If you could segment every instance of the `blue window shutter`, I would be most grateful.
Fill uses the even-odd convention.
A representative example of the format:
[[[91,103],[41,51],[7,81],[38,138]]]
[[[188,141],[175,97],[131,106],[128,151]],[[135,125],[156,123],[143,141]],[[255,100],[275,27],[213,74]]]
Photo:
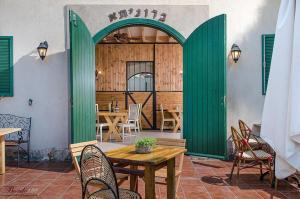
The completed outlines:
[[[5,96],[13,96],[13,37],[11,36],[0,36],[0,96],[4,97]]]
[[[275,34],[263,34],[262,37],[262,94],[264,95],[266,94],[268,82],[270,69],[272,57],[273,48],[274,42]]]

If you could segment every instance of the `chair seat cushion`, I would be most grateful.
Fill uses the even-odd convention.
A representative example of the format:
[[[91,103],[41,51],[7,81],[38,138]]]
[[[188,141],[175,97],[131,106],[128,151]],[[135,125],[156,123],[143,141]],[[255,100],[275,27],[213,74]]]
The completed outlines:
[[[252,151],[247,151],[243,152],[242,156],[244,159],[248,159],[251,160],[256,158],[254,156],[253,153],[259,158],[259,159],[263,159],[266,160],[272,157],[272,155],[262,150],[255,150],[252,152],[254,153],[250,152]]]
[[[118,126],[123,127],[136,127],[136,125],[132,123],[121,123],[119,124],[118,125]]]
[[[250,144],[256,144],[260,143],[261,144],[265,144],[265,142],[262,138],[256,137],[256,139],[254,138],[250,138],[248,142]]]
[[[106,127],[110,125],[107,123],[96,123],[96,126],[99,127]]]

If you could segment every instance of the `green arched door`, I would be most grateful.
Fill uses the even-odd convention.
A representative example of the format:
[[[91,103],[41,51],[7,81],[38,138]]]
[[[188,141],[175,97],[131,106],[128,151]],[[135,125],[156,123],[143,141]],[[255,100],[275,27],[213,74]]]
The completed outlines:
[[[226,15],[221,15],[211,19],[201,25],[186,39],[173,28],[163,23],[153,20],[136,18],[123,20],[110,25],[97,33],[93,38],[81,19],[72,10],[70,14],[71,72],[71,90],[72,108],[71,112],[72,118],[72,128],[71,137],[73,143],[91,140],[95,139],[95,84],[94,80],[95,62],[95,44],[111,32],[122,27],[136,25],[145,25],[161,29],[176,38],[183,46],[183,57],[184,61],[183,66],[183,101],[184,105],[183,122],[183,132],[184,136],[187,140],[188,154],[220,158],[225,158],[226,154],[226,104],[225,100],[226,92]]]
[[[183,79],[184,123],[184,136],[187,140],[188,154],[197,155],[224,159],[226,156],[226,74],[226,15],[220,15],[207,21],[198,27],[186,40],[183,45],[183,60],[184,64],[183,75]]]
[[[71,143],[76,143],[84,141],[95,140],[95,69],[95,48],[93,40],[91,35],[88,29],[84,23],[79,16],[72,11],[70,11],[70,72],[71,87],[70,91],[71,103]]]

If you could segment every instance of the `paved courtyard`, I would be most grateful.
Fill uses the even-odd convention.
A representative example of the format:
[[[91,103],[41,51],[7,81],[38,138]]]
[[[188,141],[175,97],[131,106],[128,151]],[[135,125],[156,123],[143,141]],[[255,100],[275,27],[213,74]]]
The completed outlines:
[[[183,174],[178,194],[178,198],[183,199],[204,199],[208,198],[215,199],[219,198],[226,199],[241,198],[239,199],[256,198],[273,198],[300,198],[300,190],[295,188],[293,184],[289,184],[281,181],[277,192],[269,187],[268,180],[260,181],[258,175],[259,171],[255,169],[248,169],[241,171],[240,179],[238,185],[235,176],[231,184],[228,179],[232,163],[224,161],[207,159],[193,159],[190,157],[185,157]],[[0,175],[0,199],[30,198],[39,199],[45,198],[58,199],[62,198],[73,199],[81,199],[81,189],[80,182],[74,169],[70,163],[66,162],[62,162],[50,163],[46,161],[44,162],[32,163],[29,165],[24,165],[19,168],[12,166],[8,166],[6,175]],[[157,198],[166,198],[166,189],[165,185],[157,185],[156,189]],[[144,185],[141,179],[139,181],[139,191],[143,196]],[[129,187],[129,183],[125,182],[122,187]]]

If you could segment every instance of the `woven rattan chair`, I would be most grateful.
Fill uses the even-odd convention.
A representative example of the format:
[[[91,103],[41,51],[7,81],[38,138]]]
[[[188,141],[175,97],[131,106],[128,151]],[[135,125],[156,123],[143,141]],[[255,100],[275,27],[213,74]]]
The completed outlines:
[[[231,127],[232,137],[235,147],[235,155],[233,164],[230,176],[231,181],[232,177],[235,166],[237,166],[237,181],[239,178],[239,173],[242,169],[254,167],[258,165],[260,166],[260,171],[261,177],[263,174],[262,168],[263,166],[269,171],[270,181],[272,185],[273,177],[273,171],[272,167],[273,159],[272,155],[268,153],[263,150],[253,150],[249,144],[246,138],[242,138],[244,137],[233,127]]]
[[[80,143],[70,144],[69,147],[69,151],[70,149],[73,164],[78,175],[80,178],[81,173],[80,168],[80,158],[83,148],[88,145],[95,145],[97,144],[97,140],[93,140],[93,141],[82,142]],[[128,180],[129,175],[128,174],[116,173],[116,177],[118,182],[118,185],[120,185],[127,180]]]
[[[237,122],[239,123],[239,127],[241,134],[243,137],[243,138],[247,139],[248,142],[251,147],[257,149],[261,149],[266,143],[260,138],[252,134],[252,130],[251,129],[244,121],[240,120]]]
[[[126,189],[118,188],[116,176],[114,171],[112,165],[105,155],[97,146],[93,145],[88,145],[84,147],[81,155],[80,164],[81,175],[82,193],[82,198],[94,199],[98,198],[111,199],[140,199],[141,197],[139,194]]]

